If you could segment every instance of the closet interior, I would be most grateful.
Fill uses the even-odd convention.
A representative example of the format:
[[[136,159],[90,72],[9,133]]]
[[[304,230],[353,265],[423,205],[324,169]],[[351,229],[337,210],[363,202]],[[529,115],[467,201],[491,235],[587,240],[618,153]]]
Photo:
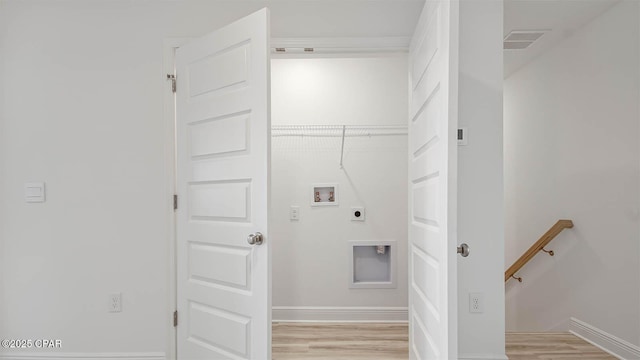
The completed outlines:
[[[273,321],[312,321],[387,320],[402,319],[401,311],[387,310],[406,308],[407,304],[407,134],[407,103],[406,54],[384,54],[373,56],[300,57],[272,59],[271,198],[270,232],[272,241]]]

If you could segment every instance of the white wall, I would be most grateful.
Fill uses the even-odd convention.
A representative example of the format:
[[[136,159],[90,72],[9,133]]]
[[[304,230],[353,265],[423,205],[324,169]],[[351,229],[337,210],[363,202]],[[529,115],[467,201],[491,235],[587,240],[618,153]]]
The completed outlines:
[[[6,153],[3,144],[5,144],[3,127],[4,119],[4,113],[0,110],[0,188],[4,188],[4,175],[6,172],[4,165],[4,154]],[[3,8],[3,2],[0,1],[0,75],[4,68],[4,37],[6,33],[5,29],[5,12]],[[3,282],[4,276],[0,274],[0,318],[3,318],[5,306],[4,307],[5,299]],[[4,218],[0,215],[0,262],[3,258],[4,248],[4,237],[3,230],[5,227],[4,222]],[[5,109],[4,108],[4,87],[0,85],[0,109]],[[0,271],[4,272],[2,266],[0,266]]]
[[[62,352],[164,352],[169,321],[168,304],[168,223],[170,211],[167,190],[168,175],[164,157],[165,138],[162,113],[161,44],[161,22],[143,20],[149,26],[141,26],[138,19],[159,14],[156,8],[147,12],[138,4],[77,3],[3,2],[2,55],[4,59],[1,75],[4,93],[1,111],[2,181],[0,185],[3,255],[0,261],[4,299],[0,314],[0,338],[50,338],[62,340]],[[27,181],[46,181],[47,203],[27,205],[23,200],[23,184]],[[107,295],[113,292],[123,292],[123,313],[107,313]]]
[[[301,124],[353,125],[407,125],[407,73],[406,54],[381,54],[379,55],[359,55],[335,57],[323,56],[311,58],[272,58],[272,125]]]
[[[162,98],[166,87],[162,66],[163,39],[170,36],[203,34],[260,5],[244,3],[221,12],[205,7],[173,2],[86,1],[1,1],[0,43],[2,51],[0,127],[0,163],[2,167],[0,186],[1,251],[0,268],[3,301],[0,308],[0,338],[49,338],[62,340],[63,348],[55,351],[69,353],[94,353],[143,354],[161,357],[168,347],[170,330],[168,258],[170,209],[169,172],[165,157],[165,146],[171,146],[164,131]],[[24,204],[23,183],[27,181],[46,181],[48,202],[42,204]],[[107,295],[113,292],[123,292],[123,313],[107,313]]]
[[[504,295],[503,274],[504,230],[502,122],[503,72],[502,59],[503,1],[481,1],[460,1],[459,127],[468,127],[468,145],[458,147],[459,162],[458,167],[458,241],[470,245],[470,255],[466,258],[458,258],[459,281],[458,286],[459,356],[466,359],[483,358],[499,359],[505,358],[504,329]],[[485,305],[484,314],[471,314],[469,310],[469,295],[472,291],[483,293]]]
[[[277,137],[272,138],[272,216],[270,226],[273,248],[273,306],[288,308],[274,312],[274,320],[296,317],[308,320],[318,319],[299,307],[377,307],[407,307],[407,196],[407,161],[407,135],[356,138],[348,137],[345,141],[344,170],[339,165],[341,138]],[[406,54],[378,57],[283,59],[272,59],[272,124],[407,125],[407,65]],[[397,240],[397,287],[393,289],[349,289],[349,240]],[[313,183],[338,183],[338,206],[312,207],[310,189]],[[351,206],[365,206],[366,222],[354,222],[349,219]],[[290,205],[300,206],[300,221],[289,221]],[[354,311],[347,311],[342,319],[349,320]],[[341,319],[341,315],[332,315],[329,319]]]
[[[505,138],[506,266],[510,265],[558,219],[573,219],[575,227],[560,234],[548,247],[556,252],[554,258],[540,253],[519,272],[524,282],[507,282],[507,331],[565,330],[570,316],[636,345],[640,344],[639,206],[640,184],[639,125],[639,54],[638,1],[623,1],[576,32],[560,44],[505,80]]]

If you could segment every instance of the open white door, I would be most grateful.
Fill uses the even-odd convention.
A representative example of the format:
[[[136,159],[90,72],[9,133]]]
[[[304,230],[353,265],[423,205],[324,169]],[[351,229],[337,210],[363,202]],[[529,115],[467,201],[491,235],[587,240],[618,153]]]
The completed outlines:
[[[457,190],[457,145],[458,11],[456,0],[425,1],[426,3],[411,42],[409,60],[410,99],[409,104],[409,167],[410,175],[409,212],[410,216],[409,233],[409,293],[410,359],[457,359],[457,271],[456,258],[457,238],[456,234]]]
[[[181,360],[212,359],[269,359],[271,355],[271,313],[269,243],[267,228],[270,138],[269,11],[264,9],[177,49],[176,54],[177,98],[177,177],[179,201],[177,215],[177,301],[178,307],[177,358]],[[264,243],[256,236],[247,237],[262,232]]]

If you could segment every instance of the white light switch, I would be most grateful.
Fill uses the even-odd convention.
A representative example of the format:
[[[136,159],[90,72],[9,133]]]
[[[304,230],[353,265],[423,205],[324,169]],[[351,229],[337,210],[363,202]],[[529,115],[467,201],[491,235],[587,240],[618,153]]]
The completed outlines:
[[[299,220],[300,218],[300,210],[299,206],[291,206],[290,209],[290,220]]]
[[[31,203],[45,202],[45,182],[30,182],[24,184],[24,193],[25,201]]]

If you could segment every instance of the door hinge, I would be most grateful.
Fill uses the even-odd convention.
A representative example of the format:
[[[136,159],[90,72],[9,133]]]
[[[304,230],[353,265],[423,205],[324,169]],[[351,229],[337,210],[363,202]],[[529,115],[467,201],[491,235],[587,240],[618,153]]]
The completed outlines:
[[[172,92],[175,93],[176,93],[177,87],[177,83],[176,76],[173,74],[167,74],[167,80],[170,80],[172,85]]]
[[[176,327],[177,327],[178,323],[178,311],[176,311],[178,310],[174,311],[173,316],[173,326]]]
[[[178,196],[179,195],[175,194],[173,196],[173,209],[176,210],[178,209]]]

